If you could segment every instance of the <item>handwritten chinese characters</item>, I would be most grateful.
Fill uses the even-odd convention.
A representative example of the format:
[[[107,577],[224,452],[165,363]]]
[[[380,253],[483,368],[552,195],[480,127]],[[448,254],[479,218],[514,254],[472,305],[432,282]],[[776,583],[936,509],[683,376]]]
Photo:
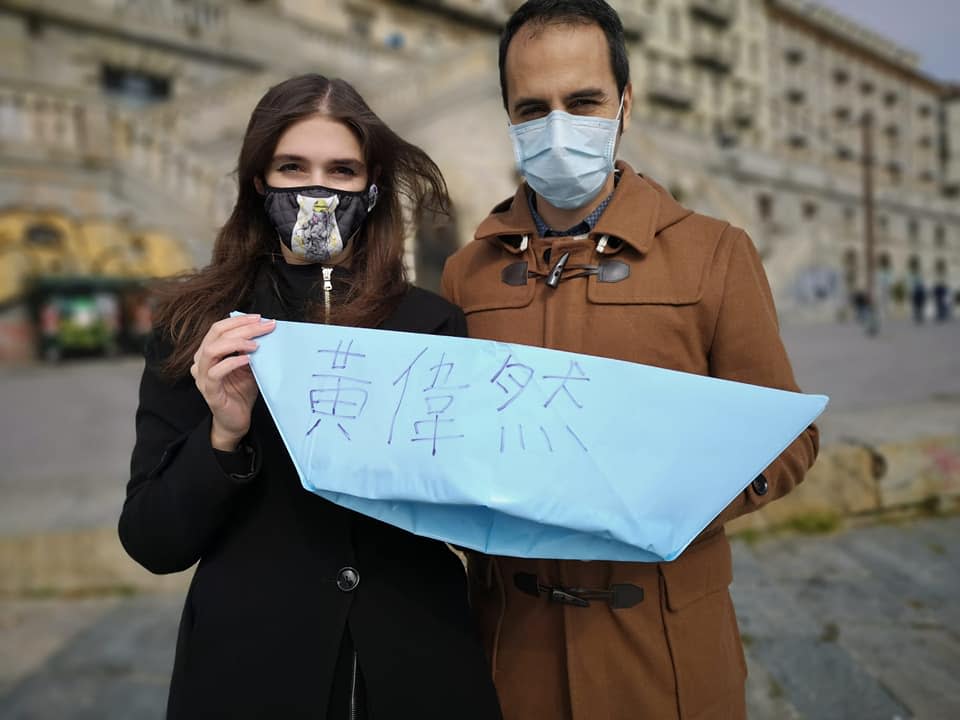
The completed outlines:
[[[309,437],[327,421],[347,441],[353,441],[353,429],[364,423],[363,412],[371,402],[380,407],[372,416],[391,418],[388,427],[370,428],[389,447],[401,442],[421,445],[433,457],[466,437],[458,422],[458,413],[466,409],[475,417],[489,415],[489,438],[502,454],[516,452],[588,451],[584,441],[571,424],[586,402],[590,378],[578,361],[570,360],[566,369],[550,368],[545,373],[516,359],[512,353],[500,354],[489,382],[473,386],[462,381],[457,359],[446,352],[432,351],[428,344],[409,360],[402,358],[372,358],[355,347],[353,340],[316,351],[322,367],[313,373],[308,395],[310,423],[306,433]],[[378,364],[379,373],[365,372],[367,362],[389,362],[398,368],[389,387],[382,378],[379,386],[368,378],[385,376]]]

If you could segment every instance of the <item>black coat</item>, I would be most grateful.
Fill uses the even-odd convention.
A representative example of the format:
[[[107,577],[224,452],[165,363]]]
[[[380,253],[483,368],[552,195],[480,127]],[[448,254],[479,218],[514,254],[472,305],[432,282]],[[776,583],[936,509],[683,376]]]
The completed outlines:
[[[169,718],[322,718],[327,714],[333,677],[342,675],[341,639],[346,635],[355,647],[366,688],[367,712],[373,720],[388,718],[499,718],[500,714],[488,668],[469,613],[462,563],[446,546],[346,510],[304,490],[261,397],[255,405],[248,441],[254,450],[252,477],[227,473],[209,444],[211,414],[189,375],[172,384],[159,376],[156,365],[166,351],[155,341],[149,345],[141,386],[130,480],[119,526],[122,543],[132,558],[156,574],[183,571],[199,561],[186,600],[180,626],[168,708]],[[459,309],[431,293],[412,287],[382,328],[436,334],[465,335],[465,322]],[[357,569],[360,583],[349,592],[337,588],[345,566]],[[284,319],[274,306],[273,318]]]

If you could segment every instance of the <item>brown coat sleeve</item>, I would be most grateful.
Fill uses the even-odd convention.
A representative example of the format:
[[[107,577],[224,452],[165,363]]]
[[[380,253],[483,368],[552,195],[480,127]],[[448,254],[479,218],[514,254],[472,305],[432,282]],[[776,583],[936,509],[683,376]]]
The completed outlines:
[[[709,355],[710,374],[715,377],[791,391],[798,391],[792,368],[780,336],[777,316],[771,291],[759,256],[750,238],[741,230],[731,228],[726,232],[733,235],[724,278],[722,295]],[[812,424],[762,473],[766,483],[766,492],[760,494],[764,484],[762,480],[750,486],[720,514],[710,527],[716,527],[738,516],[758,509],[789,492],[800,483],[817,456],[819,441],[818,429]]]

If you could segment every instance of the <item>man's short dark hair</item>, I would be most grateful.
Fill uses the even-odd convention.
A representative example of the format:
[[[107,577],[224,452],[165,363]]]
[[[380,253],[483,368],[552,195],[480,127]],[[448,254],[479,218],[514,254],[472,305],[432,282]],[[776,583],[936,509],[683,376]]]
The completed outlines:
[[[623,25],[616,11],[603,0],[528,0],[514,12],[507,22],[501,35],[499,50],[499,68],[501,89],[504,107],[508,109],[506,74],[506,57],[509,44],[521,27],[530,22],[543,26],[556,23],[595,24],[603,30],[609,46],[612,71],[621,96],[629,80],[629,63],[625,42]]]

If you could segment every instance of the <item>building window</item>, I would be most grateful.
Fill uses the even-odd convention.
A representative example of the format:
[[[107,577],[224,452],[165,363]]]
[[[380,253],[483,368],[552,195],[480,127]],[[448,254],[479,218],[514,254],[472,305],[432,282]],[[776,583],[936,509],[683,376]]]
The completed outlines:
[[[846,223],[851,224],[853,223],[856,216],[856,209],[852,206],[844,206],[844,219]]]
[[[54,248],[59,247],[62,243],[63,239],[62,234],[55,226],[47,224],[37,224],[27,227],[24,233],[24,240],[25,244],[33,247]]]
[[[773,197],[770,195],[765,193],[757,195],[757,211],[760,219],[767,222],[773,220]]]
[[[918,106],[917,111],[918,115],[923,118],[929,117],[932,113],[931,107],[927,104],[923,104]]]
[[[844,253],[844,265],[848,268],[856,268],[858,264],[859,258],[858,252],[852,248],[848,248]]]
[[[936,247],[944,247],[946,243],[946,236],[945,227],[939,224],[935,226],[934,235],[934,243]]]
[[[799,48],[789,48],[784,53],[784,57],[787,63],[791,65],[798,65],[804,60],[804,52]]]
[[[849,73],[846,69],[839,68],[834,71],[833,75],[835,82],[839,85],[844,85],[849,81],[850,77]]]
[[[898,98],[897,92],[889,91],[885,93],[883,100],[884,100],[884,104],[888,107],[892,107],[897,104]]]
[[[393,32],[386,37],[385,42],[386,46],[391,49],[398,50],[402,49],[405,45],[405,36],[400,32]]]
[[[908,237],[911,243],[915,243],[918,242],[919,236],[919,226],[918,221],[914,218],[910,218],[908,222]]]
[[[755,72],[760,70],[760,47],[758,43],[754,42],[750,44],[750,65]]]
[[[669,12],[669,35],[672,41],[679,41],[681,32],[680,29],[680,15],[678,9],[672,8]]]
[[[880,215],[877,219],[877,224],[880,230],[886,232],[889,228],[889,220],[888,216],[884,215]]]
[[[818,208],[817,204],[811,201],[805,201],[802,206],[802,210],[803,218],[807,220],[812,220],[816,218],[818,212]]]
[[[350,18],[350,24],[352,32],[356,35],[363,38],[369,38],[372,30],[372,16],[370,12],[362,9],[353,8],[348,10]]]
[[[875,88],[874,84],[870,81],[863,81],[860,85],[861,92],[865,95],[870,95],[874,92]]]
[[[106,64],[101,67],[101,87],[106,94],[120,99],[134,105],[143,105],[154,102],[166,100],[171,96],[171,85],[170,78],[152,74],[132,69]]]

